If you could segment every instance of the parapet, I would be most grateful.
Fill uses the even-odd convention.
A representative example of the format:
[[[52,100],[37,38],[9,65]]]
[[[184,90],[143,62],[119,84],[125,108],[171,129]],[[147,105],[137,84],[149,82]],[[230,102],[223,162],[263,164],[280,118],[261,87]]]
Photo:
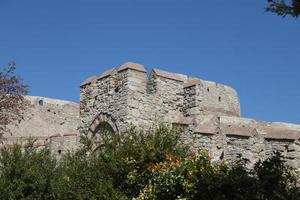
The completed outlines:
[[[152,74],[155,76],[162,77],[164,78],[173,80],[183,82],[187,82],[188,77],[185,75],[177,73],[173,73],[158,69],[154,68],[152,71]]]
[[[33,105],[39,106],[48,105],[57,105],[61,106],[64,105],[68,105],[77,106],[78,104],[74,102],[63,100],[50,98],[46,97],[38,96],[25,96],[25,100],[26,99]]]
[[[185,115],[192,116],[202,114],[212,114],[221,115],[240,116],[240,104],[237,92],[232,88],[228,86],[214,82],[208,81],[178,73],[170,72],[156,68],[153,68],[149,76],[147,76],[147,71],[143,65],[131,62],[124,63],[117,69],[114,68],[107,70],[98,76],[92,76],[85,80],[81,86],[82,89],[94,84],[99,85],[96,87],[92,86],[89,92],[97,90],[103,90],[101,94],[106,93],[109,89],[112,96],[114,92],[125,91],[130,92],[122,95],[127,97],[127,99],[135,99],[142,94],[142,101],[150,101],[149,99],[159,98],[163,102],[168,102],[173,101],[179,109],[179,107],[184,107],[183,111]],[[110,80],[109,85],[104,89],[105,81],[109,79]],[[158,100],[151,103],[154,104],[159,104]],[[83,89],[81,92],[84,93]]]
[[[98,76],[92,76],[86,79],[80,86],[81,87],[83,87],[97,81],[98,80],[111,76],[112,76],[118,71],[114,68],[110,68],[112,69],[109,69],[105,71],[101,74]]]

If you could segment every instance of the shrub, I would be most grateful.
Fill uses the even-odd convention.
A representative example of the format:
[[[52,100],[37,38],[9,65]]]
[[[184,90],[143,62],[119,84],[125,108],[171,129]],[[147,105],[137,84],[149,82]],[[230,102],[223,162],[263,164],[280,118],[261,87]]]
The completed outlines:
[[[297,188],[295,178],[278,153],[263,162],[258,162],[253,170],[247,170],[245,161],[240,161],[232,166],[228,166],[223,163],[213,164],[211,163],[207,154],[202,152],[202,153],[182,159],[177,158],[173,156],[167,156],[165,161],[151,167],[152,177],[136,199],[137,200],[158,200],[162,199],[167,200],[181,199],[198,200],[212,200],[216,199],[225,200],[300,200],[300,192]]]
[[[147,184],[151,174],[147,169],[151,165],[164,161],[165,155],[169,153],[181,157],[185,157],[188,152],[188,148],[180,142],[180,131],[161,125],[152,131],[144,132],[132,126],[125,134],[119,135],[107,135],[104,133],[101,137],[96,149],[93,154],[101,164],[101,169],[108,177],[112,178],[113,185],[129,197],[137,196],[140,191]]]
[[[19,145],[14,145],[10,147],[6,147],[0,151],[0,199],[53,199],[53,192],[51,187],[53,175],[54,176],[56,161],[51,155],[48,147],[39,149],[32,143],[34,142],[30,142],[24,149]]]
[[[55,199],[66,200],[72,199],[77,200],[87,199],[92,200],[100,199],[103,200],[121,200],[126,198],[122,193],[118,191],[114,188],[110,177],[106,176],[103,172],[100,160],[96,159],[94,156],[85,154],[81,151],[74,153],[67,153],[59,162],[57,169],[57,175],[53,181],[53,185],[54,195]]]
[[[18,145],[8,146],[0,151],[0,199],[51,199],[65,200],[69,199],[80,200],[84,199],[119,200],[127,200],[131,199],[140,200],[244,200],[300,200],[300,192],[296,184],[296,179],[291,170],[278,153],[264,161],[257,162],[252,170],[246,168],[247,160],[241,160],[232,165],[228,165],[223,162],[212,163],[206,152],[193,153],[189,152],[188,148],[180,142],[180,132],[162,125],[156,129],[148,132],[141,131],[136,128],[130,128],[126,133],[119,135],[103,133],[97,138],[82,137],[82,146],[75,152],[68,152],[59,159],[52,156],[48,147],[38,149],[32,141],[25,147]]]

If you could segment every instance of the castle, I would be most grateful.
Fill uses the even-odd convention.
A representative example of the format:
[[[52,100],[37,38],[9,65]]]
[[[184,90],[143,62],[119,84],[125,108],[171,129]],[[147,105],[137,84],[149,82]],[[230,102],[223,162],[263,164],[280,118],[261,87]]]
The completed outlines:
[[[25,138],[31,135],[37,137],[42,146],[46,141],[50,141],[53,152],[60,153],[74,148],[79,145],[78,138],[80,134],[89,134],[94,135],[99,133],[103,130],[108,130],[114,133],[123,133],[130,124],[146,129],[156,124],[163,122],[173,126],[181,127],[184,132],[182,133],[183,141],[189,142],[194,150],[207,150],[213,160],[225,160],[229,162],[236,160],[239,155],[248,159],[253,163],[270,155],[276,150],[280,151],[290,165],[300,171],[300,125],[283,123],[273,123],[244,118],[240,117],[240,102],[237,92],[229,86],[184,75],[165,71],[158,69],[153,69],[149,76],[144,66],[136,63],[129,62],[122,65],[117,69],[113,68],[108,70],[97,76],[90,77],[80,85],[80,105],[62,101],[59,102],[41,97],[30,97],[33,107],[28,118],[12,131],[15,135],[6,137],[6,143],[11,143],[21,138]],[[30,128],[34,124],[35,115],[39,115],[36,120],[42,130],[48,129],[44,132],[30,133]],[[49,130],[49,126],[54,128]]]
[[[237,92],[229,86],[184,75],[156,69],[152,70],[149,76],[143,65],[129,62],[122,65],[117,69],[113,68],[104,72],[99,76],[89,77],[80,87],[80,122],[79,131],[83,134],[96,134],[107,128],[116,133],[124,132],[130,123],[139,127],[148,128],[157,123],[163,122],[184,128],[183,139],[190,142],[194,149],[208,150],[213,160],[222,160],[233,161],[239,156],[249,159],[252,163],[267,157],[277,150],[281,152],[290,165],[300,170],[300,125],[262,122],[240,117],[240,104]]]

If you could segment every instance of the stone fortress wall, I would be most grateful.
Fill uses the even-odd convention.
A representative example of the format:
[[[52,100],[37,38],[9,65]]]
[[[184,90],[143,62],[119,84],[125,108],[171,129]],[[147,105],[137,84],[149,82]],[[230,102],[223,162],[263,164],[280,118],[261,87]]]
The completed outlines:
[[[265,158],[278,149],[282,153],[290,165],[300,170],[300,125],[280,123],[263,122],[240,117],[240,104],[237,92],[229,86],[184,75],[156,69],[152,70],[149,76],[143,65],[129,62],[117,68],[109,69],[100,75],[88,78],[80,87],[80,118],[79,133],[84,134],[96,134],[108,125],[115,132],[124,132],[130,123],[141,127],[148,128],[157,123],[164,122],[185,128],[183,139],[191,143],[194,149],[208,150],[213,160],[225,160],[229,162],[236,160],[238,155],[247,158],[253,163],[261,158]]]
[[[79,134],[97,134],[108,127],[114,132],[122,134],[130,124],[146,129],[156,124],[163,122],[184,128],[183,140],[190,143],[195,150],[208,150],[213,160],[225,160],[229,162],[236,160],[239,155],[248,159],[253,163],[259,159],[263,159],[272,154],[275,150],[280,150],[290,165],[298,169],[300,174],[300,125],[293,124],[264,122],[240,117],[240,104],[237,92],[231,87],[213,82],[153,68],[149,76],[142,65],[130,62],[122,65],[118,69],[114,68],[108,70],[97,76],[89,77],[80,87],[80,105],[72,102],[41,97],[26,97],[31,103],[22,121],[16,126],[10,126],[11,134],[4,134],[0,144],[0,148],[17,143],[25,144],[31,137],[36,139],[38,147],[49,144],[53,153],[59,154],[79,147]]]
[[[76,148],[79,144],[79,134],[77,129],[79,122],[79,105],[75,103],[67,101],[35,96],[26,96],[26,99],[29,101],[30,105],[25,113],[24,118],[19,124],[10,126],[10,133],[6,133],[4,134],[0,144],[0,148],[2,148],[6,145],[14,145],[15,143],[26,145],[29,139],[36,139],[36,146],[41,146],[50,145],[51,151],[56,154],[60,154],[66,151]]]

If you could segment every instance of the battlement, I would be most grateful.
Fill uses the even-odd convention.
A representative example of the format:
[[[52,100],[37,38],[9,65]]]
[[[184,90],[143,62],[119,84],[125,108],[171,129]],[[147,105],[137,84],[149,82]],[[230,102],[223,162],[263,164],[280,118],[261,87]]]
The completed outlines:
[[[95,118],[96,113],[104,113],[114,117],[118,126],[122,126],[130,122],[139,125],[151,124],[155,121],[160,120],[166,121],[174,114],[185,117],[193,117],[200,114],[206,114],[240,116],[240,105],[237,92],[232,88],[228,86],[209,81],[202,80],[198,78],[192,77],[182,74],[170,72],[155,68],[152,69],[149,77],[144,65],[129,62],[120,66],[119,69],[114,68],[107,70],[98,76],[92,76],[85,80],[81,85],[81,115],[85,120],[90,121]],[[87,120],[91,113],[95,113],[93,117]],[[123,123],[117,122],[118,118]],[[84,113],[89,113],[87,117]]]
[[[235,160],[238,155],[248,159],[253,163],[270,155],[275,151],[280,151],[288,163],[297,169],[300,175],[300,125],[295,124],[264,122],[240,117],[240,104],[238,94],[232,87],[194,77],[153,68],[149,74],[143,65],[129,62],[117,68],[108,69],[99,75],[90,77],[83,82],[80,87],[80,105],[66,101],[41,97],[25,97],[31,102],[31,106],[27,109],[23,120],[16,126],[10,125],[13,135],[4,134],[1,141],[0,149],[6,145],[25,144],[28,138],[37,138],[36,146],[42,146],[49,144],[52,152],[58,155],[78,147],[80,134],[95,135],[108,131],[114,133],[122,133],[132,124],[145,130],[162,122],[174,126],[182,128],[182,141],[188,143],[193,150],[207,150],[213,160],[224,160],[230,162]]]
[[[271,154],[275,150],[282,152],[291,165],[296,167],[300,167],[300,126],[280,123],[261,122],[240,117],[240,104],[238,94],[232,87],[194,77],[153,68],[148,75],[144,65],[129,62],[122,65],[118,69],[114,68],[108,70],[97,76],[90,77],[81,85],[80,114],[81,122],[79,132],[86,134],[98,134],[105,129],[112,132],[123,132],[130,123],[146,129],[154,124],[163,122],[184,128],[183,140],[192,143],[192,148],[206,150],[210,152],[212,158],[217,160],[222,159],[229,161],[235,160],[238,155],[248,158],[252,163]]]

